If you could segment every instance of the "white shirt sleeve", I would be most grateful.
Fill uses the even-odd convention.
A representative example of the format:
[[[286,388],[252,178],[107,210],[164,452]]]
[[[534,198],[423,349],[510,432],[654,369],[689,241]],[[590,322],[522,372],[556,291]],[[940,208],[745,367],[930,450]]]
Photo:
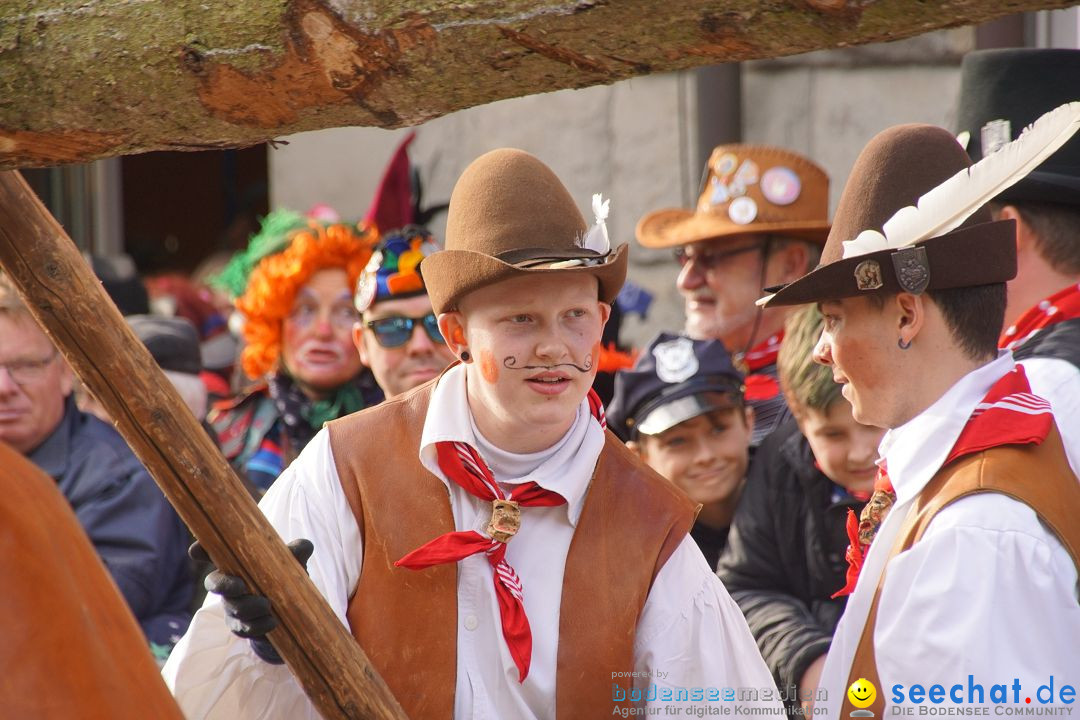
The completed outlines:
[[[773,679],[760,653],[741,611],[706,561],[692,538],[687,536],[657,575],[639,620],[635,649],[636,684],[641,690],[648,706],[705,707],[735,706],[772,708],[769,716],[782,717],[782,708]],[[665,687],[671,690],[673,700],[663,700]],[[683,700],[679,694],[683,688],[688,692]]]
[[[957,705],[948,695],[955,685],[963,685],[958,693],[967,705],[969,674],[985,693],[983,701],[989,705],[992,685],[1001,684],[1008,686],[1008,704],[1014,704],[1013,680],[1020,680],[1019,705],[1041,706],[1036,699],[1037,688],[1054,678],[1055,691],[1080,679],[1080,607],[1077,603],[1077,572],[1065,547],[1041,524],[1031,507],[995,493],[961,499],[936,515],[921,541],[889,562],[881,597],[875,633],[876,657],[886,703],[893,705],[894,686],[903,684],[904,705],[911,706],[910,687],[917,683],[925,690],[940,684],[946,693],[943,705]]]
[[[315,719],[320,717],[287,666],[266,664],[254,654],[248,641],[232,634],[225,625],[220,597],[210,594],[202,608],[195,615],[187,633],[173,651],[162,673],[185,715],[190,718],[234,720]],[[308,574],[344,625],[348,602],[358,583],[362,559],[361,538],[357,524],[340,485],[326,429],[321,431],[274,483],[259,506],[285,542],[305,537],[313,542],[314,552],[308,563]]]

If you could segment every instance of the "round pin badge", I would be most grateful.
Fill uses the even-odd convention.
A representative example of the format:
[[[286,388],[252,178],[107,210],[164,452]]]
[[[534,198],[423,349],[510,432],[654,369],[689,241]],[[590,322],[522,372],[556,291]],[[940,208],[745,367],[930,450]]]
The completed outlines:
[[[364,312],[373,304],[377,291],[378,284],[377,279],[377,273],[382,261],[382,251],[376,251],[371,257],[367,265],[359,277],[354,298],[354,306],[358,312]]]
[[[735,223],[739,225],[746,225],[753,222],[757,216],[758,209],[755,201],[746,195],[735,199],[731,202],[728,208],[728,214],[730,219]]]
[[[716,174],[720,176],[727,176],[735,171],[738,161],[737,157],[731,153],[726,153],[720,157],[716,164],[715,169]]]
[[[769,169],[763,174],[760,184],[762,193],[766,200],[775,205],[784,206],[789,205],[797,200],[801,192],[801,182],[797,174],[788,167],[777,166]]]

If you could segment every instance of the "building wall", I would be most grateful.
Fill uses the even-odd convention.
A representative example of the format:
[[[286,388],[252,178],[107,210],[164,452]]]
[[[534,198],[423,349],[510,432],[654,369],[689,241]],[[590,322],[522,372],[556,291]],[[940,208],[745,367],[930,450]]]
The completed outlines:
[[[643,213],[663,207],[694,205],[701,169],[695,146],[698,94],[711,92],[708,83],[696,83],[691,72],[641,78],[606,86],[558,92],[503,101],[453,114],[419,126],[411,157],[421,170],[427,202],[447,200],[456,177],[473,158],[494,147],[515,146],[537,154],[563,179],[589,221],[591,193],[601,192],[613,199],[609,227],[613,240],[633,242],[634,224]],[[740,96],[729,101],[742,103],[743,141],[787,146],[814,159],[830,173],[833,209],[849,169],[866,141],[883,128],[902,122],[926,122],[954,128],[961,56],[974,47],[975,30],[965,27],[897,42],[743,64]],[[289,144],[270,151],[271,203],[304,210],[316,202],[328,202],[346,216],[363,216],[384,166],[405,131],[350,128],[302,134],[288,138]],[[683,324],[682,303],[674,286],[676,268],[668,252],[648,251],[634,245],[629,276],[657,297],[646,323],[631,319],[624,327],[624,337],[640,345],[661,329],[676,330]],[[442,218],[433,227],[441,234]]]

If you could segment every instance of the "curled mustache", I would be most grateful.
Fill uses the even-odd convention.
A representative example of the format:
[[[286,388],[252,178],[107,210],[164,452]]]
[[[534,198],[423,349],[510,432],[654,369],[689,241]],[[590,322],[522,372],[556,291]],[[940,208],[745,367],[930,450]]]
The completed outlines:
[[[572,368],[582,373],[588,373],[593,368],[593,356],[591,352],[584,360],[583,365],[579,365],[570,362],[560,363],[549,365],[533,365],[517,366],[517,357],[511,356],[504,358],[503,364],[505,368],[515,370],[536,370],[547,371],[562,367]]]

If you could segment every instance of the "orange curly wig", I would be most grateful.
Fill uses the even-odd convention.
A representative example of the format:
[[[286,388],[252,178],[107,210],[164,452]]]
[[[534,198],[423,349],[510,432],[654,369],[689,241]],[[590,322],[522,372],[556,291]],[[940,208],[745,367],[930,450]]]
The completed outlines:
[[[379,236],[375,227],[338,224],[324,225],[312,220],[307,228],[295,232],[288,247],[283,251],[262,259],[251,273],[244,294],[237,299],[236,306],[245,318],[243,333],[246,343],[241,356],[242,369],[253,380],[276,370],[281,352],[283,321],[290,313],[297,293],[317,271],[329,268],[340,268],[346,271],[350,288],[354,290],[358,277],[369,260]]]

